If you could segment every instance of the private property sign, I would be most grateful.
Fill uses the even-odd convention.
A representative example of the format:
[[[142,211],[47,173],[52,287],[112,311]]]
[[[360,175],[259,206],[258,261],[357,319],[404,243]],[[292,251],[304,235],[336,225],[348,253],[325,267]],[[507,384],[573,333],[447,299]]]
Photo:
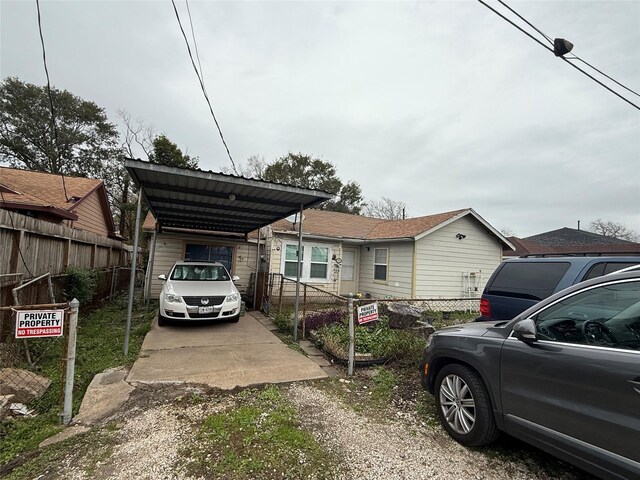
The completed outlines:
[[[373,303],[357,307],[358,321],[359,324],[362,324],[378,320],[378,303]]]
[[[64,314],[64,310],[43,310],[17,311],[15,338],[56,337],[62,336],[63,332]]]

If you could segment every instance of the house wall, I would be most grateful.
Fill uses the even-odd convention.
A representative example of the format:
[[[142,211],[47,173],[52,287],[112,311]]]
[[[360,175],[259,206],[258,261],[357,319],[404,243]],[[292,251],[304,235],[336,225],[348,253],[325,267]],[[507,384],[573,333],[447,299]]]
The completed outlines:
[[[477,291],[472,289],[472,296],[480,296],[486,282],[502,259],[502,246],[496,237],[490,233],[477,221],[469,216],[465,216],[416,241],[416,298],[462,298],[468,295],[462,275],[477,271],[481,274],[470,278],[470,286],[477,286]],[[460,240],[456,238],[457,232],[467,236]]]
[[[369,293],[374,297],[383,297],[389,295],[394,297],[411,298],[413,271],[413,241],[406,241],[398,242],[368,244],[360,248],[359,292],[363,294]],[[374,280],[374,248],[389,248],[387,282]]]
[[[160,274],[168,274],[175,261],[184,260],[186,244],[200,244],[230,246],[234,248],[232,268],[231,275],[237,275],[241,279],[235,284],[241,292],[246,292],[249,285],[251,274],[255,272],[256,262],[256,243],[245,242],[241,240],[221,239],[204,235],[190,235],[182,233],[168,233],[157,233],[155,254],[151,277],[151,299],[157,299],[160,293],[163,282],[157,278]]]
[[[329,281],[325,282],[309,281],[304,282],[334,294],[338,294],[339,290],[339,271],[334,275],[335,262],[331,260],[334,254],[337,258],[341,257],[341,242],[333,242],[319,241],[311,238],[305,239],[303,236],[303,245],[311,244],[325,246],[329,247]],[[283,273],[282,258],[284,247],[287,243],[292,243],[297,245],[298,238],[292,235],[272,234],[268,236],[268,246],[270,247],[269,264],[269,273]],[[295,289],[295,282],[285,282],[285,294],[292,293],[287,290]]]
[[[107,236],[109,232],[97,191],[94,191],[72,210],[78,215],[78,220],[72,222],[72,226],[77,229],[98,234],[99,235]]]

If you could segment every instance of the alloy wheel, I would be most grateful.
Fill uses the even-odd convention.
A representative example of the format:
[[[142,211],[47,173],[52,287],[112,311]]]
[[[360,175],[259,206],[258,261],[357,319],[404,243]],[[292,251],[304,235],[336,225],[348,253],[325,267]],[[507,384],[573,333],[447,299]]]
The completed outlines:
[[[475,425],[476,415],[476,410],[475,401],[467,383],[460,376],[453,374],[445,376],[441,384],[439,392],[440,407],[449,426],[457,433],[462,434],[469,434]]]

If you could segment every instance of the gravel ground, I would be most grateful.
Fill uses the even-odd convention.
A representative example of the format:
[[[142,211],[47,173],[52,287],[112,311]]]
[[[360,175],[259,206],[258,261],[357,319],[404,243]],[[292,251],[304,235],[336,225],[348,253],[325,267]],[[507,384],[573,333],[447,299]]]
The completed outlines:
[[[343,461],[338,480],[399,479],[573,479],[580,478],[569,472],[547,473],[533,462],[509,461],[482,451],[466,449],[449,438],[443,431],[420,422],[408,411],[389,405],[387,418],[377,418],[359,413],[313,384],[294,384],[283,388],[291,403],[298,407],[304,425],[327,450]],[[100,433],[86,448],[76,448],[56,465],[50,465],[46,473],[30,478],[75,480],[96,479],[160,479],[193,480],[186,472],[175,467],[184,453],[180,450],[191,439],[206,416],[233,405],[233,396],[203,395],[199,401],[188,401],[195,389],[174,387],[170,392],[160,392],[162,399],[158,401],[158,392],[146,392],[119,414],[106,421]]]

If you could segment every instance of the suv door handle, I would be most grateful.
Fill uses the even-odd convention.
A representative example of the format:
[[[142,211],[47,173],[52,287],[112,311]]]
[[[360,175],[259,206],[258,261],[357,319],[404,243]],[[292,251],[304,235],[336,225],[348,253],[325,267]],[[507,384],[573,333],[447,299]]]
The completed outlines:
[[[636,392],[640,394],[640,377],[636,377],[636,378],[632,380],[628,380],[628,382],[632,384],[633,388]]]

